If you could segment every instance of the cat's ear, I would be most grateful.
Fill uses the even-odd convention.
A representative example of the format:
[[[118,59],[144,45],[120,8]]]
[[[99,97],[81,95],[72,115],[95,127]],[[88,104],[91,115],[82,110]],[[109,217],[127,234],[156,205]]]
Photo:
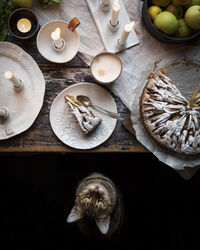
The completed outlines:
[[[83,216],[83,214],[75,207],[77,206],[74,206],[71,211],[69,215],[68,214],[67,222],[70,223],[80,220]]]
[[[102,219],[96,219],[96,224],[102,234],[107,234],[109,229],[110,221],[110,216],[107,217]]]

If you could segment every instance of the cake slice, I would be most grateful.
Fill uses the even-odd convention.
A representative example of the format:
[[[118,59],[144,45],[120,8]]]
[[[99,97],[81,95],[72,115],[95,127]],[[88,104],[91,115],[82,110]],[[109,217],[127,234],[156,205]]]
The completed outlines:
[[[90,110],[75,98],[73,96],[69,95],[65,95],[65,101],[69,106],[77,121],[84,134],[87,134],[93,130],[101,123],[102,119],[99,117],[93,114],[94,113]]]

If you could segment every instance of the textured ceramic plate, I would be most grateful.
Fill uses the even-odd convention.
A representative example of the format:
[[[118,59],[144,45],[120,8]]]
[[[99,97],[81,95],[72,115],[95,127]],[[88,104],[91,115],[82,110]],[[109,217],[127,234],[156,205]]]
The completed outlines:
[[[56,20],[48,23],[44,25],[38,33],[37,38],[37,46],[40,53],[43,57],[50,61],[57,63],[64,63],[69,61],[75,57],[79,49],[80,45],[80,38],[76,30],[72,32],[72,31],[68,29],[68,23],[64,21],[60,20]],[[54,49],[53,44],[51,37],[51,33],[57,29],[59,27],[61,31],[61,36],[65,41],[65,47],[63,51],[59,52],[58,52]]]
[[[15,44],[7,42],[0,42],[0,76],[1,80],[0,87],[0,107],[5,107],[9,110],[9,115],[8,119],[4,120],[0,120],[0,140],[6,139],[10,137],[14,136],[28,129],[33,123],[37,117],[40,111],[43,104],[44,95],[45,91],[45,81],[43,75],[38,66],[31,56]],[[10,70],[18,78],[22,79],[24,83],[24,86],[22,90],[17,92],[15,91],[12,83],[4,78],[4,71]]]
[[[87,135],[82,132],[74,116],[71,112],[68,106],[64,101],[64,97],[67,93],[75,97],[78,95],[86,95],[90,97],[93,103],[111,111],[117,112],[116,104],[114,100],[110,94],[103,88],[95,84],[91,83],[79,83],[71,86],[63,90],[55,99],[52,104],[50,111],[50,122],[53,130],[57,137],[65,144],[73,148],[80,149],[90,149],[96,147],[104,142],[109,138],[112,133],[114,129],[116,124],[116,120],[100,110],[89,107],[94,113],[102,118],[101,124],[93,131]]]

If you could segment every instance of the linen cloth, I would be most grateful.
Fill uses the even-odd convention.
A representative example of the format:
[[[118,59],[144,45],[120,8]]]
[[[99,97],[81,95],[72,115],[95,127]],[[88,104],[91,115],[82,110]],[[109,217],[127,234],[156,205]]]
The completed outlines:
[[[154,62],[166,57],[170,51],[180,47],[180,45],[169,45],[161,43],[154,39],[147,31],[142,22],[141,15],[142,1],[138,0],[123,0],[124,4],[127,10],[130,19],[135,21],[134,29],[139,39],[140,44],[119,53],[118,54],[123,64],[123,71],[119,79],[109,86],[113,93],[120,98],[131,112],[132,108],[136,100],[133,100],[133,95],[138,87],[138,83],[146,80],[147,72],[153,70]],[[105,51],[102,41],[85,0],[63,0],[59,5],[55,5],[44,7],[39,6],[38,1],[34,1],[33,10],[38,18],[40,25],[43,25],[48,22],[53,20],[60,19],[65,20],[69,22],[73,17],[77,17],[81,23],[77,29],[81,39],[81,43],[78,55],[82,58],[83,61],[90,65],[91,61],[96,54]],[[196,172],[197,168],[191,168],[192,165],[184,169],[184,166],[178,166],[170,165],[179,172],[183,178],[188,179]],[[160,161],[165,162],[165,159],[156,155]],[[96,0],[97,4],[101,0]]]

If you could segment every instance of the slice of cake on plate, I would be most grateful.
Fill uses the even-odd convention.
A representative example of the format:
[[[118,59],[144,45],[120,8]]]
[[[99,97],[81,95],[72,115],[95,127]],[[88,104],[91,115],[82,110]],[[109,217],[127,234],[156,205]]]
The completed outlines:
[[[101,123],[102,119],[96,115],[90,110],[80,102],[74,97],[70,95],[65,95],[65,101],[69,106],[77,121],[81,129],[84,133],[85,134],[87,134],[92,131]]]

